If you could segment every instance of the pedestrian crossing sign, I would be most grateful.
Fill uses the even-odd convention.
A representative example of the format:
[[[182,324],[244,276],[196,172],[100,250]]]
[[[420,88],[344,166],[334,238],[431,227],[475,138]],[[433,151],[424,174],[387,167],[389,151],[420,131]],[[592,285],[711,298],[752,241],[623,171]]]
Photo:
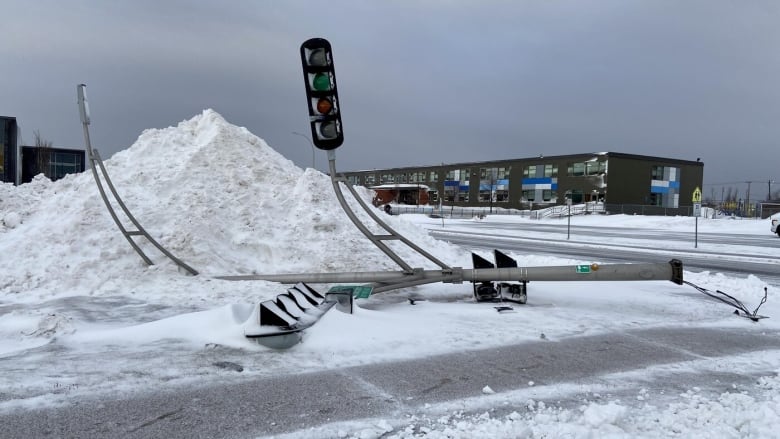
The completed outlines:
[[[701,191],[699,187],[696,187],[694,191],[693,190],[692,201],[694,203],[700,203],[702,198],[702,194]]]

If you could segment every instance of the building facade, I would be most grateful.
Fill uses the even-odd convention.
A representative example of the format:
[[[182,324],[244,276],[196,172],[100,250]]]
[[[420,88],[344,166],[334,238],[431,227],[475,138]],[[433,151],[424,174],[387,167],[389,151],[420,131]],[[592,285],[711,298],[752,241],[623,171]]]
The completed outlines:
[[[17,123],[15,117],[0,116],[0,182],[18,184],[17,175],[18,159],[17,154],[18,150],[17,143]]]
[[[0,182],[16,184],[27,183],[36,175],[43,174],[54,182],[68,174],[84,172],[86,165],[85,161],[86,155],[84,150],[48,147],[18,146],[18,126],[15,117],[0,116]]]
[[[353,184],[369,187],[392,184],[417,184],[427,186],[431,204],[478,207],[485,206],[519,209],[537,209],[563,204],[570,198],[574,204],[591,201],[600,201],[612,206],[620,205],[624,213],[627,206],[646,206],[662,208],[667,212],[687,211],[691,204],[691,195],[696,187],[701,188],[703,183],[703,162],[611,152],[603,152],[490,161],[348,172],[343,173]]]
[[[47,148],[28,146],[21,146],[22,160],[21,183],[25,183],[30,182],[37,174],[43,174],[51,180],[55,181],[69,174],[79,173],[85,170],[85,150],[48,147]]]

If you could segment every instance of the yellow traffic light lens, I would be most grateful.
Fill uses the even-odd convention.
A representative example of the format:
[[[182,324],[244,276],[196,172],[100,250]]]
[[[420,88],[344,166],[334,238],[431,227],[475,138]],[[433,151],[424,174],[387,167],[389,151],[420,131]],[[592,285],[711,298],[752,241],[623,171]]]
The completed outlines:
[[[320,98],[317,103],[316,106],[317,111],[321,114],[328,114],[333,110],[333,106],[332,102],[328,99],[324,98]]]

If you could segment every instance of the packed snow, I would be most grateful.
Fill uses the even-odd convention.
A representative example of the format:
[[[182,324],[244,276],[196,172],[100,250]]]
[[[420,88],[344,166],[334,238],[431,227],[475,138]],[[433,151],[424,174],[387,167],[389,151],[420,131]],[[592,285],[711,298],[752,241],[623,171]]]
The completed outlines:
[[[0,412],[66,405],[102,394],[128,395],[162,386],[179,386],[360,365],[538,340],[541,336],[550,341],[641,327],[754,325],[718,303],[668,281],[589,283],[586,295],[576,282],[535,283],[529,301],[536,305],[495,318],[495,309],[474,303],[470,284],[434,284],[380,294],[357,301],[354,315],[331,311],[304,334],[303,342],[284,352],[266,348],[245,339],[243,329],[256,304],[286,291],[286,286],[266,281],[232,282],[216,278],[224,275],[399,270],[395,264],[363,237],[339,207],[329,177],[313,169],[302,170],[248,130],[232,125],[211,109],[173,127],[145,130],[134,144],[104,162],[121,198],[144,227],[166,248],[201,273],[197,276],[187,275],[146,242],[140,246],[156,263],[147,267],[113,224],[89,171],[52,182],[41,176],[22,186],[0,184]],[[699,367],[718,369],[734,367],[764,375],[752,387],[737,386],[720,394],[694,387],[680,395],[656,395],[641,387],[629,401],[594,386],[578,407],[550,404],[557,396],[572,393],[568,385],[537,386],[532,382],[513,392],[499,392],[482,382],[474,399],[424,407],[402,419],[366,419],[317,427],[285,437],[397,438],[536,437],[771,437],[780,419],[780,352],[766,351],[756,356],[737,356],[713,360]],[[422,215],[382,216],[392,227],[451,266],[471,267],[469,252],[429,236],[425,228],[444,223],[449,230],[468,230],[472,220],[432,219]],[[760,321],[765,330],[777,331],[780,303],[772,296],[778,289],[755,276],[736,278],[717,273],[686,273],[686,279],[706,288],[724,290],[754,307],[768,286],[771,295],[761,312],[775,318]],[[691,230],[692,218],[590,215],[571,219],[573,223],[592,226],[617,224],[636,229]],[[698,220],[699,231],[726,230],[747,235],[768,234],[768,221]],[[522,267],[600,262],[512,253]],[[436,268],[433,264],[396,241],[389,244],[414,267]],[[481,221],[495,221],[494,233],[512,234],[512,222],[531,219],[489,216]],[[241,363],[241,376],[205,366],[217,360]],[[777,263],[780,252],[750,247],[752,252]],[[373,224],[355,202],[351,202],[363,222]],[[409,307],[408,297],[424,299],[420,306]],[[613,379],[631,382],[632,376],[618,375]],[[424,343],[407,343],[424,333]],[[725,250],[745,252],[742,246]],[[360,191],[367,203],[371,194]]]

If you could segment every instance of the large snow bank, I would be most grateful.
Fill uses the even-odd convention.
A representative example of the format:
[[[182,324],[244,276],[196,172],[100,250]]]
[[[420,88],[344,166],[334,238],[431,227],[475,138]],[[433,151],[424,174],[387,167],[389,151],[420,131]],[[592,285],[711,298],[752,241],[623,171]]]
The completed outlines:
[[[229,124],[216,111],[208,110],[171,128],[145,130],[133,145],[104,162],[115,186],[134,216],[160,243],[207,278],[213,275],[395,269],[399,268],[360,234],[338,205],[329,178],[314,170],[301,170],[246,129]],[[51,183],[42,176],[23,186],[1,185],[0,203],[3,258],[0,264],[0,293],[23,293],[29,299],[66,295],[95,295],[117,293],[119,283],[142,294],[138,285],[153,277],[177,275],[173,264],[140,238],[135,238],[157,265],[147,268],[118,231],[102,202],[90,171]],[[448,254],[453,252],[447,245],[433,239],[418,228],[389,219],[415,241]],[[399,252],[418,266],[426,262],[400,247]],[[127,228],[133,227],[114,204]]]

